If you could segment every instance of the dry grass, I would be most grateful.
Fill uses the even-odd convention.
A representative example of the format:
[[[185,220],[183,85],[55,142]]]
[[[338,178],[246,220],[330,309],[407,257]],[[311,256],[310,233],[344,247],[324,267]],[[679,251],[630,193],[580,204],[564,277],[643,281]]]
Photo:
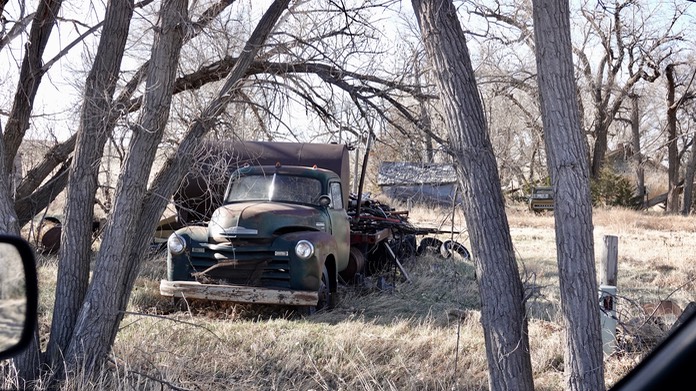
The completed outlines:
[[[346,390],[487,390],[487,375],[483,336],[479,320],[477,288],[472,264],[457,258],[445,260],[430,255],[405,264],[413,281],[396,283],[389,292],[362,291],[344,287],[338,309],[303,318],[289,308],[239,306],[199,302],[180,312],[158,294],[158,281],[164,274],[164,259],[156,257],[145,262],[113,350],[111,366],[98,375],[69,379],[63,388],[73,390],[121,389]],[[619,317],[626,331],[619,343],[619,351],[605,360],[607,386],[613,384],[635,364],[643,353],[664,335],[664,331],[639,327],[646,323],[637,306],[668,297],[682,306],[695,299],[696,255],[696,219],[620,210],[598,210],[594,215],[596,251],[599,260],[603,235],[619,236]],[[536,390],[563,390],[563,341],[559,309],[553,215],[535,215],[519,207],[510,209],[508,219],[525,284],[536,289],[536,295],[529,305],[529,328]],[[42,333],[47,333],[56,267],[47,259],[41,269]],[[420,226],[452,227],[451,218],[445,210],[415,209],[410,220]],[[456,239],[469,247],[462,216],[455,216]]]

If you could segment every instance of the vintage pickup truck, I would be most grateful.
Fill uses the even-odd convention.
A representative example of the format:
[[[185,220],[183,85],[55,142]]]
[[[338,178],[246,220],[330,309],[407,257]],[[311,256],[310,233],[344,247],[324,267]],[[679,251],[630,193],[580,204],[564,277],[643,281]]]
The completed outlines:
[[[337,286],[337,273],[347,268],[350,254],[350,232],[349,217],[345,208],[341,178],[332,171],[315,167],[277,165],[273,166],[248,166],[240,168],[232,174],[222,205],[213,214],[207,226],[188,226],[173,233],[168,240],[168,278],[160,283],[161,294],[167,295],[227,301],[324,307],[331,305]]]
[[[365,261],[354,251],[351,257],[351,235],[350,218],[346,210],[348,205],[349,156],[346,145],[332,144],[268,142],[235,142],[211,145],[203,169],[193,170],[185,185],[175,196],[184,226],[170,235],[167,241],[167,278],[161,281],[160,293],[167,296],[226,301],[243,303],[282,304],[320,308],[329,307],[335,301],[339,272],[361,269]],[[227,182],[226,190],[222,193],[220,183]]]

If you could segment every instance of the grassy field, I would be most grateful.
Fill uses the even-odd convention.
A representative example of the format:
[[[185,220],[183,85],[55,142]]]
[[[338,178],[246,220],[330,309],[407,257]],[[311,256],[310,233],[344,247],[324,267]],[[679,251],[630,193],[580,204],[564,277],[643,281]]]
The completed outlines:
[[[472,263],[457,257],[446,259],[428,255],[408,261],[405,265],[412,281],[396,283],[384,293],[373,289],[341,288],[341,300],[337,309],[303,318],[290,308],[258,307],[200,302],[193,303],[185,310],[178,310],[158,293],[159,280],[164,276],[165,260],[159,256],[145,261],[113,351],[111,366],[89,381],[79,376],[66,382],[64,389],[77,390],[116,389],[237,390],[487,390],[487,370],[482,329],[479,317],[477,288]],[[661,338],[670,324],[660,327],[646,320],[642,305],[668,299],[683,307],[696,299],[696,251],[696,219],[620,210],[597,210],[594,215],[596,254],[600,259],[603,235],[619,236],[618,310],[620,323],[617,351],[605,360],[606,384],[611,385],[639,361],[641,356]],[[536,390],[563,390],[563,347],[553,221],[553,215],[534,215],[521,207],[509,209],[509,222],[523,280],[533,295],[528,305],[531,352]],[[414,209],[409,220],[418,226],[436,226],[463,231],[453,238],[469,247],[463,218],[440,211]],[[40,273],[43,336],[47,334],[56,269],[55,259],[43,258]]]

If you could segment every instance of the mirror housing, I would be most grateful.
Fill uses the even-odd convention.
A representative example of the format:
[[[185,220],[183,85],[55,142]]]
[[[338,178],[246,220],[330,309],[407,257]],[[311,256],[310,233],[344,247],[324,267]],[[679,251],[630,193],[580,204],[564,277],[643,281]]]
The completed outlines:
[[[331,203],[331,198],[327,195],[320,195],[318,199],[318,202],[320,206],[324,207],[328,207]]]
[[[7,235],[0,235],[0,263],[4,264],[0,272],[0,294],[0,322],[5,323],[4,327],[0,330],[0,360],[12,357],[20,353],[29,346],[37,324],[38,293],[37,276],[34,252],[27,242],[20,237]],[[14,284],[15,277],[20,283]],[[21,280],[23,276],[23,287]]]

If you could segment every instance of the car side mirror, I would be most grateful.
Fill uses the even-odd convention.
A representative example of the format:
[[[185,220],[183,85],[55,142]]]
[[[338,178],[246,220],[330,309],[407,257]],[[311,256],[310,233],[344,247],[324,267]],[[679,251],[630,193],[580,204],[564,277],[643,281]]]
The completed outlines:
[[[331,203],[331,198],[327,195],[320,195],[318,199],[318,203],[323,207],[328,207]]]
[[[16,236],[0,235],[0,360],[13,357],[28,347],[34,333],[37,322],[37,312],[38,294],[36,264],[33,250],[25,240]]]

